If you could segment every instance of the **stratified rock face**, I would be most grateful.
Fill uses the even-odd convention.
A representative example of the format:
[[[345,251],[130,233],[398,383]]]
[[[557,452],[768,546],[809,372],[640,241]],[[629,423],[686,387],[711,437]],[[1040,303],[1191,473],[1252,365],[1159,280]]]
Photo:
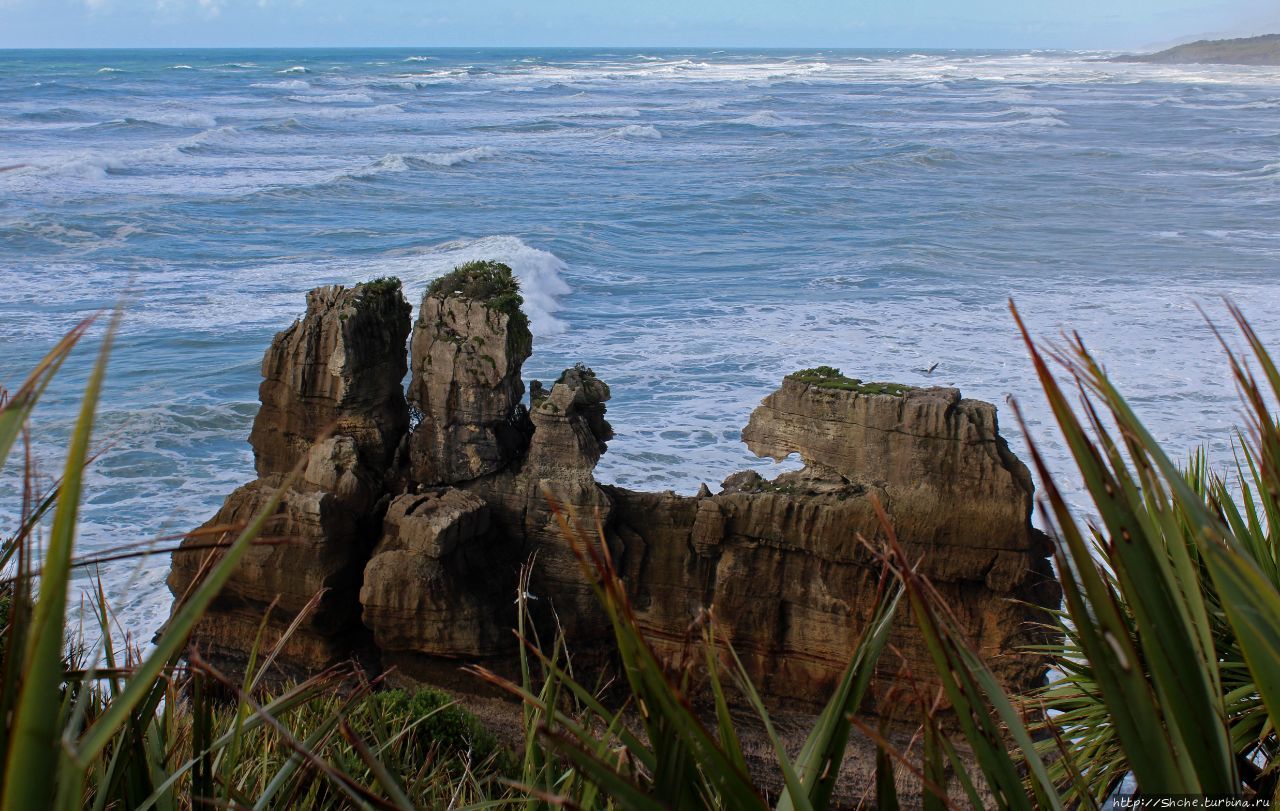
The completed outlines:
[[[409,398],[422,416],[410,439],[411,476],[417,482],[430,485],[454,484],[470,481],[501,470],[517,458],[524,442],[516,410],[525,391],[519,370],[531,352],[532,340],[526,323],[481,301],[455,295],[425,294],[412,337],[412,375]]]
[[[585,580],[552,504],[584,537],[595,538],[598,519],[601,526],[609,523],[613,503],[591,474],[613,433],[604,417],[606,401],[612,396],[608,386],[584,366],[566,370],[545,397],[534,398],[530,415],[534,429],[529,451],[515,475],[488,484],[491,500],[508,506],[508,523],[518,518],[526,552],[534,561],[530,587],[535,595],[542,595],[556,611],[567,636],[594,642],[608,626],[589,583]],[[505,495],[492,490],[506,490]]]
[[[396,282],[373,282],[348,289],[338,286],[318,288],[307,294],[307,315],[275,338],[262,363],[261,406],[250,435],[258,476],[289,472],[322,434],[352,438],[363,466],[380,472],[389,467],[396,446],[409,424],[401,383],[406,372],[404,353],[410,310]]]
[[[1032,479],[999,436],[994,405],[962,399],[958,390],[858,383],[824,367],[790,377],[754,413],[742,437],[756,453],[780,459],[798,452],[807,467],[769,481],[750,471],[730,476],[718,494],[643,493],[597,484],[592,472],[613,433],[604,415],[610,388],[584,365],[569,369],[547,390],[534,381],[526,416],[520,370],[532,346],[509,269],[488,262],[462,268],[425,297],[413,334],[410,397],[422,419],[404,438],[399,389],[407,321],[402,304],[338,289],[313,292],[306,319],[278,337],[264,363],[263,406],[252,436],[262,478],[234,493],[214,521],[244,521],[280,481],[281,471],[306,454],[304,479],[287,493],[276,531],[301,540],[301,545],[255,548],[196,637],[228,655],[251,644],[262,608],[278,598],[285,621],[319,589],[328,589],[320,609],[285,654],[291,663],[312,668],[357,651],[363,638],[404,678],[439,679],[467,660],[499,668],[516,660],[513,601],[520,567],[529,561],[534,612],[563,631],[578,663],[608,659],[610,627],[565,537],[558,511],[586,543],[604,542],[624,579],[638,619],[660,656],[679,658],[693,622],[709,607],[763,692],[775,702],[814,706],[826,702],[877,602],[882,573],[873,551],[885,535],[875,507],[883,506],[902,545],[945,597],[958,622],[1008,687],[1022,690],[1044,677],[1042,664],[1015,651],[1037,639],[1030,623],[1043,620],[1035,607],[1058,604],[1044,537],[1031,528]],[[904,611],[882,666],[891,678],[903,664],[919,675],[933,670],[910,616]],[[193,576],[198,556],[177,554],[169,584],[178,595]],[[321,442],[316,423],[325,419],[343,429]]]
[[[854,484],[884,488],[883,503],[894,518],[898,534],[915,542],[998,549],[1029,549],[1032,496],[1031,475],[999,435],[995,407],[988,403],[963,399],[955,388],[906,389],[902,394],[870,394],[807,383],[790,376],[753,413],[741,436],[753,453],[780,460],[796,452],[808,466],[825,468]]]
[[[414,660],[421,656],[476,659],[492,656],[510,646],[511,613],[496,610],[512,601],[512,591],[501,586],[505,580],[492,576],[496,556],[505,563],[511,558],[500,549],[501,539],[492,533],[488,503],[477,496],[451,488],[430,488],[420,493],[401,495],[391,502],[386,514],[382,538],[365,570],[360,595],[364,621],[382,652],[383,666],[406,665],[412,670]]]
[[[380,281],[350,288],[326,287],[310,292],[306,316],[275,338],[263,361],[262,405],[250,434],[260,478],[234,492],[211,521],[174,553],[168,585],[177,599],[191,587],[209,554],[199,546],[235,537],[237,530],[210,536],[210,529],[247,525],[282,485],[288,472],[300,467],[301,475],[284,492],[280,508],[193,635],[193,644],[215,655],[242,660],[258,634],[264,612],[274,604],[263,640],[269,647],[317,594],[322,596],[284,648],[283,660],[300,669],[318,668],[352,656],[363,644],[357,595],[365,562],[381,531],[377,505],[386,490],[393,456],[407,427],[408,413],[400,385],[406,370],[404,345],[409,331],[409,311],[398,282]]]

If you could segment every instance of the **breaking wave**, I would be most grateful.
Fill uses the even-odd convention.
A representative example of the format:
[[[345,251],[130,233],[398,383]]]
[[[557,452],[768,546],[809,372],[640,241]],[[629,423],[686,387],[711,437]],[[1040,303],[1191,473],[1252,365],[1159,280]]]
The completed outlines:
[[[352,171],[339,173],[334,179],[366,179],[389,173],[395,173],[432,168],[451,167],[461,164],[472,163],[498,154],[494,148],[482,146],[455,151],[414,154],[393,153],[385,155],[372,163]]]

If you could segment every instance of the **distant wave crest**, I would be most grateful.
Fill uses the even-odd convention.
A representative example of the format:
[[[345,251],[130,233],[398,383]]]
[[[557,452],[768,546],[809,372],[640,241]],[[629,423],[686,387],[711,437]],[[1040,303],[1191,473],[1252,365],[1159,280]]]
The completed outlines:
[[[610,131],[609,135],[614,137],[625,138],[660,139],[662,136],[661,132],[655,127],[651,125],[629,125]]]
[[[340,173],[335,179],[366,179],[389,173],[397,173],[435,167],[452,167],[460,164],[473,163],[496,155],[498,150],[485,146],[479,146],[455,151],[418,154],[393,153],[386,155],[374,162],[353,171]]]

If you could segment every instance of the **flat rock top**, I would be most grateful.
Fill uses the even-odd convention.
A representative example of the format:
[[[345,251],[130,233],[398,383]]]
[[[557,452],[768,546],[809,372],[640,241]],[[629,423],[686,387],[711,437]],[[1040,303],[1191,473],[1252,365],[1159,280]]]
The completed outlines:
[[[1178,46],[1151,54],[1129,55],[1115,58],[1111,61],[1168,64],[1223,64],[1273,66],[1280,66],[1280,33],[1254,37],[1218,40],[1203,40]]]

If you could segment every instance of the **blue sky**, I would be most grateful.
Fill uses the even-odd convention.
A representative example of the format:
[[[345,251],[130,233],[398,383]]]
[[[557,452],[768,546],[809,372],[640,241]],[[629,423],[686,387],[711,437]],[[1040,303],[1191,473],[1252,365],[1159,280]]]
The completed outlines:
[[[1204,36],[1237,36],[1280,31],[1278,0],[876,0],[565,0],[448,0],[25,0],[0,0],[0,47],[411,46],[682,46],[1070,48],[1154,48]]]

